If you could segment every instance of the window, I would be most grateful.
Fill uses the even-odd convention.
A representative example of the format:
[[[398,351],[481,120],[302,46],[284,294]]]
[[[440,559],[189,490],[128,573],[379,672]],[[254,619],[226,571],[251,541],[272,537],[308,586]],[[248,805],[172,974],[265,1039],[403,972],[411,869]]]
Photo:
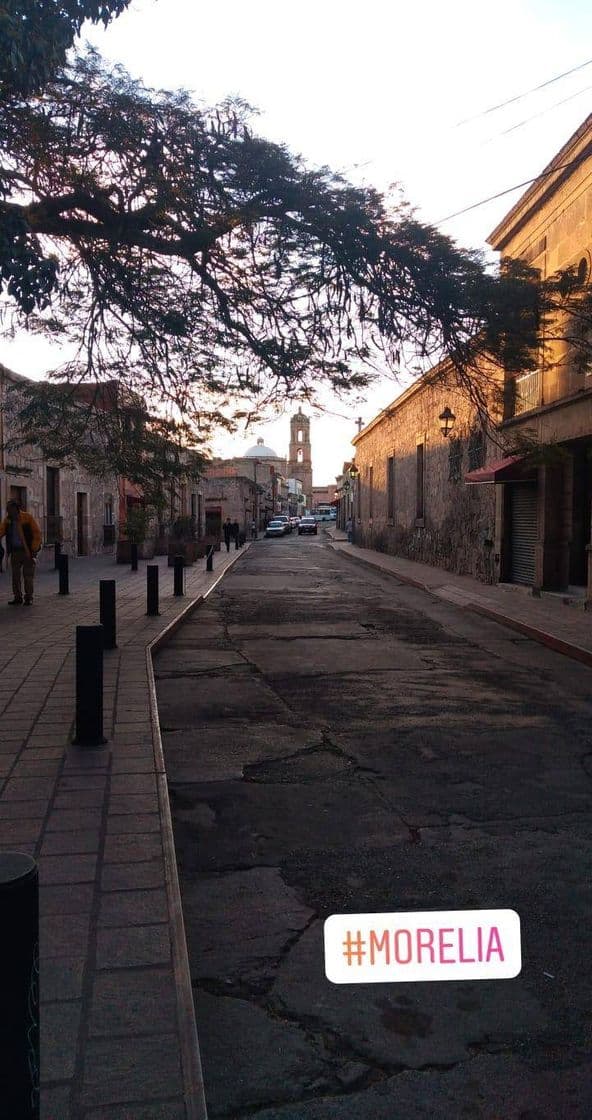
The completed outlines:
[[[473,428],[469,436],[468,445],[468,469],[471,471],[478,469],[484,465],[485,459],[485,436],[482,428]]]
[[[302,449],[298,449],[297,454],[297,462],[299,463],[303,463],[303,457],[304,459],[303,451]]]
[[[449,481],[453,483],[459,483],[461,479],[462,473],[463,447],[461,439],[449,436]]]
[[[104,497],[104,526],[110,526],[113,524],[113,500],[112,495],[106,494]]]
[[[387,516],[389,520],[394,520],[395,514],[395,495],[394,491],[395,481],[395,458],[392,456],[387,459]]]
[[[416,450],[416,519],[420,520],[424,518],[424,443],[418,443]]]
[[[297,430],[297,441],[302,444],[304,434],[302,429]]]
[[[373,517],[373,466],[369,466],[367,470],[368,499],[368,515],[370,521]]]

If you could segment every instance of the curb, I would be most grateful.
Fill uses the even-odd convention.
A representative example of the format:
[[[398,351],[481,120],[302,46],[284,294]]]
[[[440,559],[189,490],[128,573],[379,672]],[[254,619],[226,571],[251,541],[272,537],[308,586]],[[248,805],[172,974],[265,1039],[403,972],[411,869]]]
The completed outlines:
[[[187,1120],[208,1120],[199,1043],[193,998],[189,963],[174,842],[173,831],[160,727],[152,656],[164,645],[204,601],[248,548],[248,541],[213,582],[206,592],[197,596],[146,647],[146,662],[156,778],[161,820],[161,828],[173,967],[177,997],[178,1024],[185,1110]]]
[[[592,651],[564,640],[494,609],[475,603],[467,602],[455,604],[460,609],[468,610],[506,626],[563,655],[586,665],[592,668]],[[395,570],[386,569],[369,558],[343,551],[335,546],[338,542],[331,541],[330,547],[339,553],[386,576],[394,578],[401,582],[419,589],[436,598],[442,598],[436,589],[421,581]]]

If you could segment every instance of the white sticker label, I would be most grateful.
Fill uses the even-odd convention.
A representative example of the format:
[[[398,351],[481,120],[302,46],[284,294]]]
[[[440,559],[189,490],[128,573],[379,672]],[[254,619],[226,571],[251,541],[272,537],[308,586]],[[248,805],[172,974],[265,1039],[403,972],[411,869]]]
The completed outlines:
[[[334,983],[387,983],[454,980],[505,979],[516,977],[521,971],[520,918],[514,910],[467,910],[341,915],[332,915],[324,923],[325,970],[327,978]]]

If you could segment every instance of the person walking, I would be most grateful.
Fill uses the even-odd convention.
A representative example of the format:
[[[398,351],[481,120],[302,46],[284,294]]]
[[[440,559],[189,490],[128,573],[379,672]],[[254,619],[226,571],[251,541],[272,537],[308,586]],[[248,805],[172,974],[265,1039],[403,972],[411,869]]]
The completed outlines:
[[[7,515],[0,524],[0,539],[6,536],[6,548],[12,571],[12,579],[13,599],[9,601],[9,605],[31,605],[33,601],[34,581],[36,555],[41,548],[42,538],[39,526],[33,517],[21,508],[17,501],[11,499],[6,506]]]
[[[233,535],[232,530],[232,523],[228,517],[223,526],[224,539],[228,553],[230,550],[230,544]]]
[[[251,537],[252,541],[257,539],[257,529],[256,522],[254,519],[251,523]]]
[[[238,521],[234,520],[231,525],[232,537],[235,543],[235,549],[239,549],[239,541],[240,527]]]

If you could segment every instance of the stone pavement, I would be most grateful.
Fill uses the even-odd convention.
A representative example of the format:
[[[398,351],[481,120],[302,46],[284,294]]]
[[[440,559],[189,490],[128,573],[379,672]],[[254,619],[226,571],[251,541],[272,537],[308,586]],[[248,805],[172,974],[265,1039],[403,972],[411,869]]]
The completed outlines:
[[[205,560],[186,570],[186,597],[172,597],[173,571],[160,559],[160,617],[146,617],[146,564],[141,560],[137,574],[109,559],[71,559],[70,596],[57,595],[57,572],[39,569],[33,608],[11,607],[0,601],[0,850],[24,850],[38,860],[40,882],[41,1120],[203,1120],[206,1115],[150,652],[209,592],[229,565],[244,554],[245,549],[214,555],[214,573],[205,573]],[[98,623],[98,583],[100,578],[117,580],[118,649],[104,653],[105,748],[73,748],[75,626]],[[0,574],[0,598],[9,599],[10,575]]]
[[[404,582],[428,591],[438,597],[504,624],[553,649],[588,665],[592,665],[592,613],[566,604],[567,597],[560,594],[544,594],[539,598],[532,595],[529,588],[513,585],[487,585],[469,576],[457,575],[433,566],[350,544],[345,533],[337,529],[331,528],[326,530],[332,541],[332,546],[342,553],[391,575]]]

